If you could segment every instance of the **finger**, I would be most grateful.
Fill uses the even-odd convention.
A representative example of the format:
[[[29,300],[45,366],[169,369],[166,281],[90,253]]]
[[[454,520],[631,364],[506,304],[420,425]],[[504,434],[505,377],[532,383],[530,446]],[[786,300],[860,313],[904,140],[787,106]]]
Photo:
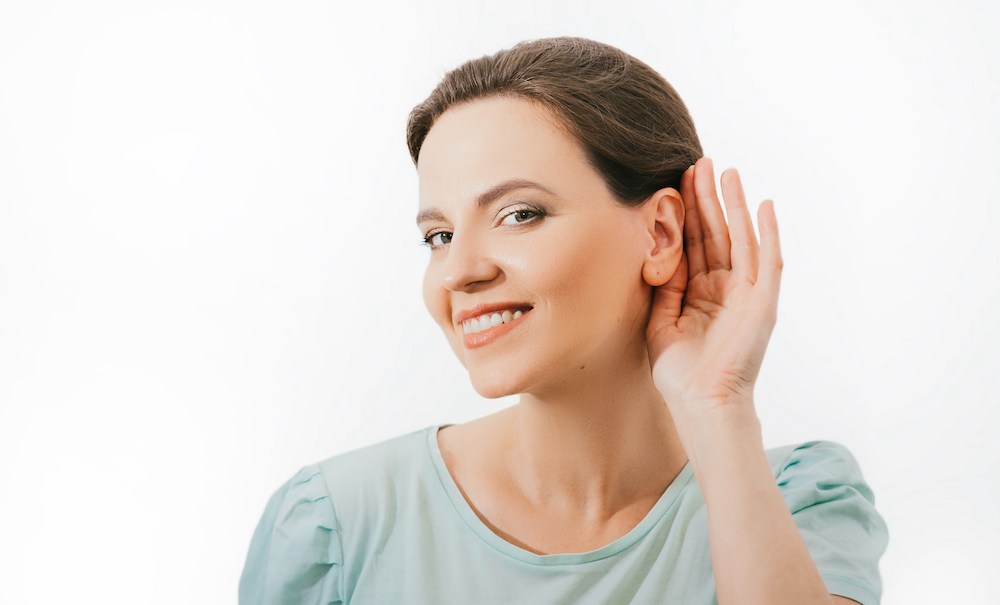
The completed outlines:
[[[697,204],[697,199],[694,187],[694,166],[692,165],[683,174],[681,180],[681,193],[685,208],[685,222],[684,226],[685,246],[687,256],[689,276],[692,277],[707,270],[701,226]]]
[[[757,281],[759,246],[747,206],[744,192],[738,172],[735,168],[730,168],[723,172],[720,178],[723,197],[726,205],[726,214],[729,226],[729,232],[731,243],[731,263],[735,273],[753,283]]]
[[[687,262],[683,251],[682,257],[677,269],[667,282],[657,287],[653,305],[653,309],[657,314],[658,319],[662,321],[663,325],[674,325],[681,314],[682,301],[686,291],[688,272]]]
[[[780,248],[780,240],[773,200],[766,200],[758,207],[758,222],[761,234],[760,270],[756,286],[764,289],[776,310],[778,296],[780,288],[780,281],[783,268],[783,260]]]
[[[666,329],[676,326],[681,314],[683,301],[685,295],[689,272],[686,255],[683,251],[681,260],[677,269],[669,281],[662,285],[654,288],[654,292],[647,339],[649,344],[658,350],[652,350],[651,358],[655,359],[659,353],[660,340],[656,337],[661,329]]]
[[[722,208],[717,195],[712,159],[705,157],[696,162],[695,167],[694,183],[700,216],[707,266],[709,271],[719,269],[731,269],[729,234]]]

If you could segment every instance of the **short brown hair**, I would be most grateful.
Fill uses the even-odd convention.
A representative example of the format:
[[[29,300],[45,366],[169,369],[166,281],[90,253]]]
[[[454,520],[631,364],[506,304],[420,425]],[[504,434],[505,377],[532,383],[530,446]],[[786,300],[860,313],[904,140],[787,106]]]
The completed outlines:
[[[435,120],[451,106],[477,99],[504,95],[518,97],[540,103],[551,111],[582,146],[590,163],[603,177],[613,195],[623,204],[639,205],[660,188],[673,187],[679,191],[682,173],[703,154],[691,115],[674,88],[658,73],[643,62],[612,46],[580,37],[556,37],[524,41],[494,54],[471,60],[448,72],[427,98],[410,112],[407,125],[407,143],[412,160],[417,164],[421,147]]]

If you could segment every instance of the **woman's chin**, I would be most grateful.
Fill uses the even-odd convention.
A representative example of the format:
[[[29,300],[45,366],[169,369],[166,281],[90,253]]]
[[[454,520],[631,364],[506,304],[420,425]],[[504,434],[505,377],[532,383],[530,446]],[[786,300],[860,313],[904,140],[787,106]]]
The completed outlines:
[[[525,386],[519,377],[511,375],[503,376],[484,372],[481,374],[470,372],[470,380],[475,391],[481,396],[488,399],[494,399],[510,395],[518,394],[525,391]]]

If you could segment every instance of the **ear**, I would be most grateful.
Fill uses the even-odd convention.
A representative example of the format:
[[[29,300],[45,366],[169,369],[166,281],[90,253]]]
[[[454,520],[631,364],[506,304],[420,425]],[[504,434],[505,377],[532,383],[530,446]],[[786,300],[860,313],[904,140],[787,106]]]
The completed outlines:
[[[651,286],[661,286],[671,278],[679,266],[683,251],[683,229],[685,217],[685,209],[682,197],[674,188],[668,187],[656,191],[644,204],[644,217],[648,235],[647,248],[642,270],[643,279]]]

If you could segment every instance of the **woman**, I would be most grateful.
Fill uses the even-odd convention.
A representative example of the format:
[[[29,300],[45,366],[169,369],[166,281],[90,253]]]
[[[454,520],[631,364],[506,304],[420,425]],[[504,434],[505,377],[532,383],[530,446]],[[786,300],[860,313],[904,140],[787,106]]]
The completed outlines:
[[[702,153],[692,119],[674,89],[648,66],[614,48],[577,37],[529,41],[458,67],[409,115],[408,145],[420,179],[418,226],[430,251],[424,286],[424,302],[480,394],[489,398],[519,393],[518,404],[465,424],[434,426],[306,466],[273,495],[254,535],[240,587],[240,603],[435,603],[878,603],[882,591],[877,563],[887,544],[887,530],[853,456],[839,443],[815,441],[765,451],[752,392],[775,320],[782,262],[773,203],[765,201],[757,212],[762,241],[757,242],[737,172],[729,169],[720,176],[728,226],[715,191],[713,165]]]

